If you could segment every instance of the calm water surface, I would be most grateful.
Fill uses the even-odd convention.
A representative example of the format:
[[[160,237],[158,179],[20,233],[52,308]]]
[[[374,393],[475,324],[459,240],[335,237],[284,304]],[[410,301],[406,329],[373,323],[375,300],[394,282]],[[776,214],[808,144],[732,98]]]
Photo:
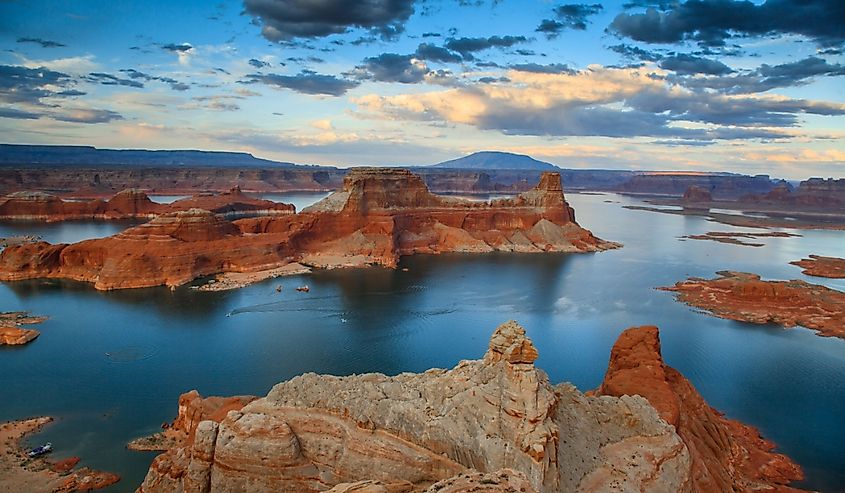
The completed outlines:
[[[99,292],[84,284],[51,280],[0,284],[0,306],[4,310],[27,310],[52,317],[41,325],[42,336],[27,347],[0,350],[0,421],[36,415],[55,415],[59,420],[29,442],[53,441],[57,456],[81,455],[84,465],[120,473],[124,478],[112,491],[134,491],[155,454],[126,452],[125,442],[159,430],[160,423],[174,419],[178,395],[195,387],[204,395],[265,394],[274,384],[304,372],[346,374],[377,371],[389,374],[455,365],[460,360],[482,356],[494,327],[511,318],[524,324],[541,353],[537,365],[548,372],[553,382],[570,381],[583,390],[594,388],[601,382],[613,341],[626,326],[649,324],[660,326],[665,360],[688,377],[710,404],[732,417],[754,425],[806,468],[806,486],[827,491],[845,490],[845,340],[818,337],[808,330],[744,324],[703,315],[673,300],[671,293],[653,290],[693,275],[710,277],[719,269],[746,270],[773,279],[799,278],[845,291],[845,281],[805,277],[787,262],[812,254],[845,256],[844,232],[804,231],[801,238],[763,238],[761,248],[679,239],[681,235],[744,230],[689,217],[622,209],[621,205],[641,203],[621,196],[568,195],[581,223],[601,237],[625,243],[623,249],[597,254],[521,255],[509,254],[418,256],[402,260],[408,271],[377,269],[319,272],[309,276],[273,280],[231,292],[207,293],[186,289],[153,289]],[[293,287],[308,282],[311,293],[297,293]]]

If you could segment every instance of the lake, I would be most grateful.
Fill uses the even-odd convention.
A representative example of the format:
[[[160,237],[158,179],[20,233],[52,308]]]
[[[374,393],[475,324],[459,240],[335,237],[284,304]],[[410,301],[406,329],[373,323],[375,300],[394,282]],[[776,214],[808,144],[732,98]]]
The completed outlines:
[[[57,457],[80,455],[84,465],[119,473],[124,479],[108,491],[135,491],[155,454],[126,451],[124,445],[131,439],[158,431],[162,423],[175,418],[178,395],[194,388],[204,395],[266,394],[275,383],[309,371],[342,375],[376,371],[390,374],[454,366],[459,360],[481,358],[495,326],[511,318],[523,324],[540,352],[537,363],[554,382],[569,381],[586,391],[600,384],[616,337],[627,327],[648,324],[660,326],[665,360],[688,378],[712,406],[758,429],[804,467],[808,479],[802,486],[829,491],[841,490],[845,484],[845,340],[816,337],[811,331],[740,323],[707,316],[673,300],[672,293],[654,290],[691,276],[712,277],[717,270],[745,270],[772,279],[801,279],[845,291],[845,280],[810,278],[788,262],[813,254],[843,256],[845,231],[802,231],[799,238],[761,238],[759,248],[677,238],[709,231],[748,231],[692,217],[623,209],[622,205],[643,205],[639,200],[615,195],[568,194],[579,222],[602,238],[625,243],[624,248],[596,254],[508,254],[419,256],[403,258],[399,269],[336,270],[273,280],[230,292],[200,292],[186,288],[98,292],[89,285],[62,281],[30,281],[0,284],[1,310],[23,310],[52,317],[38,327],[43,335],[28,346],[0,349],[0,421],[47,414],[59,419],[28,443],[53,442]],[[99,222],[33,225],[46,240],[107,234]],[[311,293],[297,293],[294,287],[308,283]],[[326,195],[313,193],[303,204]]]

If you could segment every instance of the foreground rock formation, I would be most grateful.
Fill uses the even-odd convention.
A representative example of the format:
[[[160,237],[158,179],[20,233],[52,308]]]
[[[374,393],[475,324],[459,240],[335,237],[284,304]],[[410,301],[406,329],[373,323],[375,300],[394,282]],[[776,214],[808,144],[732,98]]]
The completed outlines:
[[[47,417],[0,423],[0,490],[7,492],[43,492],[60,493],[83,492],[107,487],[119,481],[120,477],[111,473],[92,470],[86,467],[75,469],[80,459],[75,457],[53,462],[48,457],[29,458],[20,443],[24,436],[38,431],[53,419]]]
[[[43,322],[47,317],[30,316],[27,312],[5,312],[0,314],[0,346],[7,345],[24,345],[36,339],[40,334],[39,330],[20,328],[21,325],[37,324]]]
[[[483,360],[463,361],[451,370],[432,369],[420,374],[403,373],[392,378],[378,373],[340,377],[306,374],[275,386],[267,396],[248,403],[242,408],[195,423],[183,440],[155,459],[139,491],[144,493],[184,491],[409,492],[525,491],[532,492],[716,491],[711,485],[741,485],[767,491],[800,476],[800,470],[783,456],[769,453],[772,447],[750,428],[720,417],[679,374],[662,364],[655,330],[644,335],[640,330],[626,332],[614,352],[607,378],[598,395],[584,395],[568,383],[552,386],[545,373],[533,366],[538,352],[520,325],[509,321],[496,329]],[[625,372],[639,361],[655,375],[641,380]],[[625,352],[630,339],[647,339],[654,336],[646,351]]]
[[[574,212],[565,201],[558,173],[544,173],[538,186],[511,199],[476,202],[432,195],[418,177],[405,170],[354,169],[346,176],[343,188],[299,214],[285,214],[237,220],[232,223],[208,210],[196,209],[160,215],[148,223],[107,238],[89,240],[70,245],[40,242],[7,247],[0,255],[0,281],[36,278],[65,278],[94,283],[98,290],[184,284],[199,277],[223,273],[262,273],[273,276],[283,266],[296,262],[307,266],[323,268],[375,265],[395,267],[401,255],[420,253],[511,251],[522,252],[594,252],[620,246],[597,238],[575,222]]]
[[[781,281],[762,281],[759,275],[721,270],[715,279],[693,278],[677,283],[672,287],[658,288],[663,290],[675,292],[678,300],[700,309],[706,310],[716,317],[761,324],[774,323],[787,327],[802,326],[816,330],[818,335],[845,338],[845,293],[799,280]]]
[[[622,333],[612,349],[609,366],[604,381],[596,393],[609,396],[640,395],[646,398],[657,410],[661,418],[674,427],[686,446],[691,458],[692,492],[798,491],[783,485],[804,478],[800,467],[784,455],[772,452],[775,447],[773,443],[761,437],[757,430],[737,421],[728,419],[708,405],[687,379],[676,370],[665,364],[661,355],[658,329],[652,325],[627,329]]]
[[[293,205],[254,198],[242,192],[238,186],[228,191],[217,194],[206,193],[164,204],[155,203],[143,192],[136,189],[123,190],[107,200],[98,199],[86,200],[64,200],[57,196],[41,192],[14,192],[0,199],[0,219],[59,221],[93,219],[113,220],[135,218],[152,218],[163,214],[199,208],[230,218],[252,215],[285,214],[295,212]]]
[[[790,262],[790,264],[798,266],[804,269],[802,273],[806,275],[830,278],[845,278],[845,259],[833,257],[828,257],[816,255],[810,255],[808,258],[797,261]]]

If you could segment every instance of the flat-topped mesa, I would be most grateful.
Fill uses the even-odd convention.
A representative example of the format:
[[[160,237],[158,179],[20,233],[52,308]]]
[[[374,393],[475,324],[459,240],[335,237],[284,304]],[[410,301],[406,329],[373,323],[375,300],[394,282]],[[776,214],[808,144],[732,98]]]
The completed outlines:
[[[642,397],[587,397],[569,384],[551,385],[546,374],[532,365],[537,352],[521,326],[511,321],[496,329],[484,360],[462,361],[452,370],[433,369],[420,374],[404,373],[390,377],[379,373],[341,377],[306,374],[276,385],[268,395],[227,414],[222,420],[204,420],[196,426],[195,436],[157,456],[138,492],[204,491],[208,492],[247,491],[258,493],[278,491],[317,492],[345,483],[365,482],[357,486],[402,485],[385,491],[420,492],[437,483],[430,491],[477,491],[449,487],[477,477],[477,485],[493,486],[516,473],[516,481],[529,483],[524,491],[557,492],[656,491],[687,492],[691,481],[689,452],[672,427],[659,418],[653,407]],[[358,491],[346,484],[333,491]]]
[[[408,209],[438,207],[443,205],[443,201],[431,193],[421,178],[405,169],[376,168],[354,168],[347,173],[340,193],[345,195],[345,201],[341,210],[346,213],[357,213],[365,215],[371,212],[389,209]]]
[[[256,198],[242,192],[240,187],[236,186],[226,192],[215,194],[201,194],[175,201],[168,206],[170,210],[186,210],[195,208],[207,210],[230,219],[239,217],[261,215],[291,214],[295,212],[295,208],[292,204],[282,203]]]
[[[144,192],[137,189],[130,188],[117,193],[111,198],[105,202],[105,212],[119,217],[123,216],[140,217],[152,217],[163,212],[167,207],[164,205],[153,202]]]
[[[661,355],[658,328],[653,326],[628,328],[621,334],[612,350],[607,372],[597,394],[611,396],[642,395],[655,407],[662,418],[674,427],[692,457],[690,490],[694,492],[763,491],[797,491],[785,485],[804,478],[801,468],[784,455],[773,452],[775,444],[761,437],[755,428],[727,418],[707,404],[690,382],[676,370],[665,364]]]

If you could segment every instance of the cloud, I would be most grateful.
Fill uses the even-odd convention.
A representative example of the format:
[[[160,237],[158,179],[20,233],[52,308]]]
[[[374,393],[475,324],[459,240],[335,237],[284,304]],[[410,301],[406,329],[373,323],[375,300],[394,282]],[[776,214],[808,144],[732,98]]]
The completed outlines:
[[[687,54],[677,54],[677,55],[666,57],[660,61],[659,66],[664,69],[673,71],[680,74],[695,74],[724,75],[735,71],[720,61],[703,58]]]
[[[641,136],[688,139],[692,140],[789,138],[792,134],[782,129],[798,126],[798,114],[845,115],[845,104],[812,101],[775,96],[733,96],[717,93],[693,91],[654,76],[651,72],[631,69],[613,69],[596,66],[580,72],[538,73],[513,70],[507,73],[511,83],[480,84],[433,92],[387,96],[369,95],[352,100],[365,112],[393,120],[420,120],[463,124],[514,135],[632,137]]]
[[[0,101],[10,103],[18,103],[41,104],[41,98],[61,95],[57,89],[65,89],[73,85],[73,79],[67,74],[42,67],[38,68],[31,68],[23,66],[0,65]]]
[[[151,75],[134,69],[122,69],[118,71],[126,74],[131,79],[141,79],[147,81],[156,81],[168,84],[170,88],[176,91],[185,91],[191,88],[189,85],[181,82],[169,77]]]
[[[373,80],[385,82],[395,82],[407,84],[422,82],[429,70],[424,62],[409,55],[401,55],[393,53],[384,53],[378,56],[366,58],[363,64],[348,74],[360,80]]]
[[[258,69],[271,66],[271,64],[267,62],[263,61],[253,58],[252,58],[248,61],[249,65],[250,65]]]
[[[525,36],[508,36],[493,36],[485,38],[481,37],[471,38],[466,37],[458,38],[451,38],[446,41],[445,48],[458,53],[466,60],[473,60],[472,53],[485,50],[492,48],[507,48],[517,44],[529,41]]]
[[[267,39],[274,42],[290,40],[296,38],[314,38],[347,32],[351,28],[364,28],[373,30],[385,37],[391,37],[403,31],[405,22],[414,11],[414,0],[373,0],[354,2],[343,0],[323,0],[319,1],[297,0],[244,0],[245,11],[261,26],[261,33]]]
[[[188,43],[182,43],[178,44],[171,43],[165,44],[161,46],[161,48],[168,51],[177,52],[187,52],[192,50],[193,46]]]
[[[436,62],[453,63],[462,62],[462,57],[461,56],[448,50],[448,49],[428,43],[421,43],[418,47],[414,54],[416,58],[423,60]]]
[[[795,62],[777,65],[763,64],[755,70],[728,76],[698,77],[672,77],[673,81],[692,89],[710,89],[732,94],[743,94],[764,92],[776,88],[798,86],[809,83],[814,77],[823,76],[845,76],[845,67],[841,64],[832,64],[820,58],[812,56]]]
[[[553,63],[544,65],[535,63],[526,63],[524,64],[515,64],[508,67],[510,69],[524,72],[543,73],[548,73],[552,74],[561,73],[574,73],[575,71],[563,63]]]
[[[622,44],[607,47],[611,50],[619,54],[624,58],[630,60],[658,61],[663,58],[663,55],[654,51],[650,51],[634,46]]]
[[[599,13],[604,7],[600,4],[564,4],[552,9],[555,15],[555,19],[544,19],[534,31],[544,33],[547,37],[552,38],[557,37],[564,29],[586,30],[589,17]]]
[[[319,74],[309,71],[304,71],[299,74],[294,76],[289,76],[274,74],[250,74],[244,83],[254,83],[259,82],[274,87],[286,88],[303,94],[320,95],[341,96],[351,89],[358,86],[359,82],[351,80],[342,79],[332,75]]]
[[[13,108],[0,108],[0,118],[19,119],[39,119],[43,114],[20,110]]]
[[[17,43],[32,43],[41,45],[44,48],[52,48],[65,47],[66,45],[55,41],[47,40],[40,38],[22,37],[17,39]]]
[[[124,118],[119,113],[109,110],[81,108],[76,108],[72,109],[66,109],[61,113],[52,114],[53,119],[60,121],[75,123],[95,124],[100,123],[106,123],[117,120],[121,120]]]
[[[845,3],[840,0],[768,0],[759,5],[746,1],[716,0],[690,0],[676,4],[663,12],[650,7],[643,13],[619,13],[608,28],[622,36],[648,43],[677,43],[687,40],[693,40],[704,46],[723,46],[726,39],[735,36],[754,36],[796,34],[805,36],[821,46],[841,46],[845,40]]]
[[[138,88],[143,88],[144,84],[135,80],[129,79],[122,79],[109,73],[90,73],[85,78],[87,81],[104,85],[117,85]]]

